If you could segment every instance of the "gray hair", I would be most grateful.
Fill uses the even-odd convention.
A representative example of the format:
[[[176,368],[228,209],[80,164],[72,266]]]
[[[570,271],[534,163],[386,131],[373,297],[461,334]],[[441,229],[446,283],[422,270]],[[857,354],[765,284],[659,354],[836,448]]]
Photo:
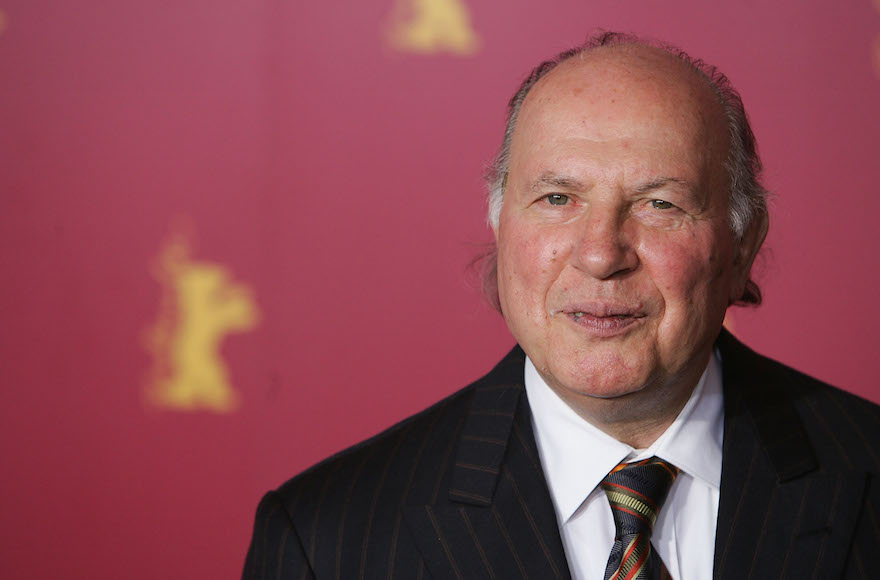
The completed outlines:
[[[649,46],[659,49],[681,60],[706,80],[715,94],[727,120],[729,139],[728,155],[724,163],[729,189],[729,220],[732,231],[739,241],[756,219],[766,215],[769,192],[760,183],[762,165],[753,133],[739,93],[734,89],[727,77],[715,67],[689,55],[677,47],[624,33],[602,32],[582,45],[565,51],[538,65],[522,83],[509,102],[506,125],[501,147],[485,176],[488,187],[488,222],[493,227],[498,227],[509,168],[511,144],[519,113],[528,94],[537,82],[564,61],[582,55],[598,47],[633,45]],[[483,289],[489,301],[500,310],[497,294],[497,251],[493,248],[486,254],[483,266]],[[737,303],[743,305],[758,305],[761,301],[761,290],[750,277],[743,293]]]

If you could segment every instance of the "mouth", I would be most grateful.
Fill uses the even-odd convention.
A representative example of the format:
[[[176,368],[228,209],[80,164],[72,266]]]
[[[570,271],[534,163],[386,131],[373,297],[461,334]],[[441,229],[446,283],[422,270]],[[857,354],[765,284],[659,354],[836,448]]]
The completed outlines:
[[[610,337],[625,333],[640,323],[647,315],[641,307],[601,304],[573,305],[558,311],[563,314],[576,325],[594,335],[605,337]]]

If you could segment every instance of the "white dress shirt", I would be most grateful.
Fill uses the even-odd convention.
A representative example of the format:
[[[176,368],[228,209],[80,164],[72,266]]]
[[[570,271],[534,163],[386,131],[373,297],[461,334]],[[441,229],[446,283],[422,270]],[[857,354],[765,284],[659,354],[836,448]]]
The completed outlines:
[[[655,455],[677,466],[681,471],[671,489],[654,528],[651,542],[675,580],[702,580],[712,577],[717,514],[720,492],[723,429],[723,402],[720,360],[716,352],[688,401],[674,422],[648,449],[638,450],[609,436],[583,419],[547,386],[531,361],[526,359],[525,386],[533,418],[533,426],[542,464],[555,509],[563,543],[573,580],[602,580],[615,535],[615,528],[609,503],[599,484],[608,472],[620,462],[641,460]]]

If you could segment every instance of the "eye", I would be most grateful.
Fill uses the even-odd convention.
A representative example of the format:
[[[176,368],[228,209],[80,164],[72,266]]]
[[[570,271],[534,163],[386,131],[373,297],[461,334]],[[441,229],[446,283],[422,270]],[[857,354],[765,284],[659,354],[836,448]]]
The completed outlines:
[[[656,199],[650,201],[652,208],[661,210],[670,209],[675,206],[669,202],[662,200]]]
[[[544,197],[551,205],[561,206],[567,204],[570,198],[568,196],[561,194],[550,194]]]

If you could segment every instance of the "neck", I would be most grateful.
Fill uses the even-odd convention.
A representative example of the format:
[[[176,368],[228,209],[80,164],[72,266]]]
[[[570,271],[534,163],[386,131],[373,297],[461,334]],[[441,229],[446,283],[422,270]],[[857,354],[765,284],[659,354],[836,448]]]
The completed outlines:
[[[610,436],[637,449],[647,448],[661,436],[675,420],[686,404],[697,385],[705,368],[704,364],[698,371],[660,383],[647,385],[638,391],[622,396],[610,398],[600,398],[574,392],[572,390],[559,388],[545,378],[545,382],[581,417]]]

